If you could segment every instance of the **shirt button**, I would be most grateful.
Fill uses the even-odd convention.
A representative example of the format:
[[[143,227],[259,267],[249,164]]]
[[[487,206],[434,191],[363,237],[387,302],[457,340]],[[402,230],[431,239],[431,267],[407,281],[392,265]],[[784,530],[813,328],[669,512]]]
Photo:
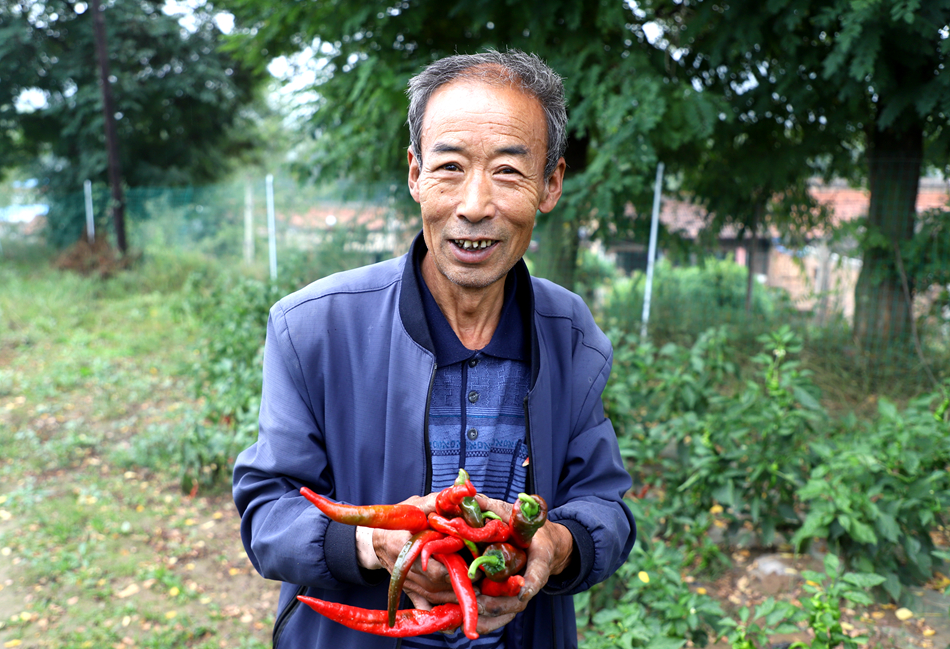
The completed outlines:
[[[479,360],[477,358],[473,358],[468,361],[468,363],[469,367],[474,368],[478,364]]]
[[[468,439],[473,441],[477,439],[478,435],[478,431],[474,428],[472,428],[467,431],[467,435]]]
[[[479,398],[479,394],[478,392],[473,390],[469,392],[468,396],[468,400],[473,404],[477,402]]]

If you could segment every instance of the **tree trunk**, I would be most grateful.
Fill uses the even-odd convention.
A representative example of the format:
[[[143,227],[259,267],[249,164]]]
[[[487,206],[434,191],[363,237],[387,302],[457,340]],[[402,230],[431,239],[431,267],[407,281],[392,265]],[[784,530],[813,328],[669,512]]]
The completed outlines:
[[[107,149],[109,183],[111,188],[113,219],[118,249],[123,256],[127,254],[127,245],[124,214],[124,199],[121,176],[121,167],[115,121],[115,112],[110,79],[109,64],[103,10],[98,0],[91,0],[95,41],[101,82]]]
[[[585,220],[583,210],[570,205],[570,197],[562,196],[559,206],[545,218],[543,225],[539,228],[541,245],[537,258],[535,273],[570,290],[574,289],[577,261],[580,248],[579,229]],[[582,173],[586,167],[589,143],[588,139],[569,136],[565,157],[567,168],[565,176]]]
[[[746,315],[750,316],[752,312],[754,289],[754,263],[757,246],[757,234],[759,223],[764,212],[764,205],[761,200],[758,200],[753,207],[752,221],[749,229],[751,233],[751,243],[748,249],[747,256],[747,281],[746,286],[745,309]]]
[[[892,347],[909,346],[911,339],[911,305],[906,298],[896,263],[894,246],[899,246],[913,237],[916,215],[916,204],[923,151],[923,139],[921,125],[901,130],[872,130],[869,134],[868,156],[870,200],[868,215],[869,238],[863,254],[863,263],[855,291],[854,336],[863,349],[877,353]],[[913,279],[908,277],[908,286],[913,292]]]

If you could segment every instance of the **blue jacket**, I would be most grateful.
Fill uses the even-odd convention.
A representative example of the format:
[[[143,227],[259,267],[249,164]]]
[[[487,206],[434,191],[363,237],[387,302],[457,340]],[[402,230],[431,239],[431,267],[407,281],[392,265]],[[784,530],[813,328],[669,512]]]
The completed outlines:
[[[232,492],[242,519],[242,538],[250,560],[263,577],[283,582],[273,640],[280,649],[330,647],[334,649],[395,647],[396,640],[355,632],[326,619],[295,600],[299,594],[377,610],[387,605],[388,572],[363,570],[357,562],[354,527],[331,522],[298,493],[302,485],[336,500],[354,504],[385,504],[432,492],[427,433],[428,399],[435,370],[435,355],[423,313],[420,289],[407,256],[324,278],[278,302],[271,310],[265,346],[259,440],[236,459]],[[621,459],[615,434],[603,411],[601,396],[611,368],[612,347],[579,297],[545,280],[530,278],[522,261],[515,269],[526,292],[518,297],[531,320],[532,386],[525,401],[529,455],[528,492],[541,494],[550,505],[549,519],[566,525],[573,534],[576,551],[569,577],[552,580],[507,627],[507,647],[575,647],[577,643],[572,596],[609,577],[627,558],[635,538],[635,523],[622,498],[632,483]],[[424,242],[417,236],[413,254],[424,254]]]

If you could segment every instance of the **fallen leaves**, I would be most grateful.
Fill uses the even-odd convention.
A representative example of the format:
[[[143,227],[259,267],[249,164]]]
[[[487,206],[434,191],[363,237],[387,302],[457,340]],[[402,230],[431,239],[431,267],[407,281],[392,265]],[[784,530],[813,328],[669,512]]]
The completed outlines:
[[[137,594],[141,590],[139,585],[133,582],[120,591],[114,595],[118,598],[123,599],[131,596]]]
[[[905,608],[900,608],[895,611],[895,616],[901,621],[906,621],[914,617],[914,615],[909,609]]]

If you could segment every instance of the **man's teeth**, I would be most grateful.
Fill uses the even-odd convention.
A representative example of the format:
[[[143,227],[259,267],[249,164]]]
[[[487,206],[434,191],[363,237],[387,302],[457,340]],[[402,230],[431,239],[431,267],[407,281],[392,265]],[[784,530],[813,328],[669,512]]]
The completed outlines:
[[[455,240],[456,245],[465,249],[483,249],[491,245],[492,245],[493,241],[489,240],[469,241],[471,240]]]

